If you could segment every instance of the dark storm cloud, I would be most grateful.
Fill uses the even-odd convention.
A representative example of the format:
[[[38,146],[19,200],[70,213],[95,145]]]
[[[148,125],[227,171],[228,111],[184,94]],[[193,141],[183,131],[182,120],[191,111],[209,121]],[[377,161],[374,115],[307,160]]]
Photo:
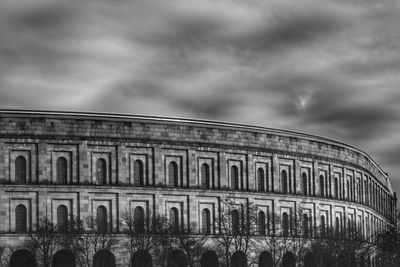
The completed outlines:
[[[189,47],[193,49],[203,50],[216,48],[223,49],[231,48],[232,49],[244,50],[257,53],[259,50],[267,52],[272,52],[276,49],[285,49],[286,47],[297,46],[313,41],[330,34],[344,27],[348,17],[338,14],[338,11],[331,12],[321,6],[317,6],[308,10],[296,11],[285,8],[274,8],[274,14],[267,16],[261,16],[253,21],[243,21],[244,26],[244,30],[234,30],[235,25],[240,23],[240,21],[233,21],[233,18],[227,19],[207,14],[191,16],[184,16],[168,17],[162,27],[164,31],[157,31],[149,35],[141,36],[136,39],[148,44],[159,46],[180,47]]]
[[[16,30],[21,29],[19,30],[29,29],[34,30],[36,33],[41,32],[48,34],[52,32],[57,33],[54,29],[58,29],[64,28],[69,21],[73,18],[73,11],[77,11],[69,6],[64,4],[58,4],[54,3],[48,5],[36,7],[27,11],[22,12],[11,19],[11,23],[15,25],[14,26]]]
[[[279,19],[272,25],[268,25],[267,21],[263,28],[258,29],[258,31],[250,32],[242,36],[236,36],[232,41],[232,43],[241,49],[250,49],[263,50],[270,53],[276,49],[282,49],[286,47],[298,46],[306,44],[308,42],[315,41],[322,37],[327,35],[341,28],[341,22],[337,19],[328,14],[328,16],[323,16],[320,14],[314,14],[295,14],[285,19]]]
[[[386,147],[384,151],[380,156],[387,165],[394,166],[399,165],[400,161],[400,150],[398,145],[392,144],[392,146],[388,147]],[[398,178],[400,178],[400,173],[397,173]]]
[[[340,133],[340,138],[353,141],[368,140],[381,137],[383,132],[389,129],[392,124],[400,121],[400,117],[396,105],[390,97],[400,97],[400,92],[391,94],[388,98],[378,100],[373,96],[368,96],[369,89],[358,88],[349,81],[344,77],[337,77],[335,80],[330,77],[324,79],[312,77],[296,79],[286,84],[287,88],[293,88],[287,91],[287,104],[279,106],[283,114],[298,117],[299,122],[314,125],[318,125],[335,133]]]

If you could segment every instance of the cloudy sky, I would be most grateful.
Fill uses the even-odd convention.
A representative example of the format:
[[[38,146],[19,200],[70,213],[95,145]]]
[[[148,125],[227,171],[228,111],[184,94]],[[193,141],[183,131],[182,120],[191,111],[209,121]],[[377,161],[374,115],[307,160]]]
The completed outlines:
[[[0,0],[0,108],[100,111],[212,119],[286,129],[330,137],[353,145],[367,152],[391,176],[395,190],[400,192],[400,88],[400,5],[398,0],[214,0],[173,0],[169,1],[141,0],[27,0],[23,1]]]

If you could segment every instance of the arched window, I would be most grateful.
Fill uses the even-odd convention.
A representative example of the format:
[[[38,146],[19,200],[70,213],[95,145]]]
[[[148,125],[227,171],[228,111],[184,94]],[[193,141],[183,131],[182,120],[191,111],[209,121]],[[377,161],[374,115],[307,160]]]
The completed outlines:
[[[315,267],[316,265],[315,261],[315,257],[313,253],[311,252],[307,252],[305,255],[303,265],[305,267]],[[351,266],[355,266],[357,265],[353,265]]]
[[[135,160],[134,165],[134,185],[139,186],[143,186],[145,185],[144,180],[144,165],[142,161],[140,160]]]
[[[179,232],[180,226],[179,220],[179,216],[177,208],[171,208],[169,212],[169,215],[170,223],[174,232]]]
[[[71,251],[64,249],[62,249],[55,253],[53,257],[52,258],[52,267],[75,267],[76,265],[76,261],[75,256]]]
[[[217,254],[213,251],[211,250],[207,250],[202,254],[200,262],[200,267],[217,267],[219,266],[219,262]]]
[[[339,198],[339,185],[338,178],[335,178],[334,181],[334,190],[335,198]]]
[[[320,187],[320,196],[324,197],[325,195],[324,181],[324,177],[321,175],[320,175],[319,179],[320,185],[319,183]]]
[[[321,222],[320,229],[321,237],[325,237],[326,230],[326,226],[325,217],[323,214],[321,217]]]
[[[205,208],[202,212],[202,232],[205,234],[210,234],[211,232],[211,220],[210,213],[209,209]]]
[[[115,258],[112,252],[111,252],[106,249],[102,249],[98,251],[97,251],[93,258],[93,267],[103,267],[105,266],[110,267],[114,267],[116,266],[115,262]]]
[[[102,185],[108,184],[107,183],[107,174],[106,176],[107,170],[106,163],[105,159],[101,158],[97,160],[96,165],[96,176],[97,184]]]
[[[247,258],[245,253],[241,251],[237,251],[233,253],[231,259],[231,267],[246,267],[248,266],[247,262]]]
[[[138,206],[134,210],[134,219],[136,231],[140,233],[144,232],[145,219],[144,210],[143,208]]]
[[[97,229],[99,233],[104,233],[108,232],[108,220],[107,211],[106,207],[102,206],[99,206],[97,209]]]
[[[281,173],[281,177],[282,189],[282,193],[286,194],[287,192],[288,194],[288,183],[287,178],[288,180],[287,173],[284,169]]]
[[[136,267],[153,267],[153,263],[152,258],[148,251],[143,249],[140,249],[136,251],[131,258],[131,261],[129,266]]]
[[[67,231],[68,219],[68,210],[66,206],[64,205],[59,205],[57,209],[57,227],[60,232],[65,232]]]
[[[211,187],[210,178],[210,169],[208,164],[205,163],[201,165],[201,182],[202,188],[210,189],[209,188]]]
[[[22,156],[18,156],[15,160],[15,177],[16,183],[27,183],[27,172],[26,159]]]
[[[309,235],[309,219],[307,214],[303,214],[303,223],[302,221],[303,235],[304,237],[308,237]]]
[[[285,267],[295,267],[296,265],[296,260],[294,254],[291,252],[286,252],[283,256],[282,261],[282,265],[280,266]]]
[[[262,211],[261,210],[258,214],[258,225],[259,235],[264,235],[266,234],[265,223],[266,225],[265,213]]]
[[[237,190],[239,190],[239,174],[238,167],[236,166],[232,166],[231,169],[231,175],[232,189]]]
[[[335,222],[335,237],[338,238],[340,237],[340,221],[338,217],[336,217]]]
[[[238,234],[240,230],[239,213],[239,211],[237,210],[233,210],[231,214],[232,228],[232,233],[234,234]]]
[[[302,180],[303,194],[306,195],[307,195],[307,175],[306,173],[302,173]]]
[[[168,254],[167,267],[184,267],[188,266],[188,261],[187,257],[183,251],[176,249],[174,250],[173,250]]]
[[[21,204],[22,205],[18,205],[15,209],[15,228],[16,232],[27,232],[27,210],[25,206]]]
[[[265,191],[265,185],[264,187],[265,182],[264,171],[262,168],[258,168],[257,172],[258,186],[258,191]]]
[[[350,239],[354,238],[353,237],[353,229],[352,222],[350,218],[348,218],[347,223],[347,237]]]
[[[24,249],[20,249],[22,250],[18,250],[13,253],[10,258],[10,262],[9,266],[12,267],[36,267],[37,265],[34,255],[30,252]]]
[[[366,194],[366,192],[363,188],[363,183],[361,180],[359,188],[360,188],[359,202],[360,201],[362,203],[364,203],[365,196],[364,195],[364,191]]]
[[[169,185],[173,187],[179,187],[178,167],[177,163],[173,161],[171,161],[168,166],[168,171],[169,177],[168,175],[169,181]]]
[[[67,159],[64,157],[59,157],[56,164],[57,182],[59,184],[67,184],[67,177],[68,173],[67,164],[68,166]]]
[[[285,237],[289,236],[289,217],[287,213],[285,211],[282,215],[282,235]]]
[[[264,251],[260,254],[258,262],[258,267],[268,267],[273,266],[273,259],[271,253],[268,252],[268,251]]]

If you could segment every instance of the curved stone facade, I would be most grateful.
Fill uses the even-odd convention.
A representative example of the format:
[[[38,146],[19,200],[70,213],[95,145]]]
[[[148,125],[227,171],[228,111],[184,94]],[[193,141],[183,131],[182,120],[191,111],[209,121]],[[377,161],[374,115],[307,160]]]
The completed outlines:
[[[396,200],[389,178],[375,162],[364,152],[347,144],[324,138],[305,134],[274,129],[208,121],[125,115],[65,112],[12,111],[2,110],[0,114],[0,234],[0,245],[18,247],[28,232],[36,229],[39,218],[47,215],[52,221],[63,220],[62,213],[67,211],[68,216],[84,217],[93,214],[107,218],[111,230],[119,232],[121,211],[141,207],[146,217],[154,213],[169,214],[172,209],[183,225],[195,224],[202,228],[202,211],[208,208],[211,233],[219,232],[214,222],[219,215],[220,198],[227,194],[250,201],[261,210],[283,213],[294,213],[299,207],[310,216],[313,225],[321,225],[321,215],[326,221],[326,225],[333,227],[337,217],[345,229],[349,220],[361,226],[363,235],[367,237],[384,228],[394,220]]]

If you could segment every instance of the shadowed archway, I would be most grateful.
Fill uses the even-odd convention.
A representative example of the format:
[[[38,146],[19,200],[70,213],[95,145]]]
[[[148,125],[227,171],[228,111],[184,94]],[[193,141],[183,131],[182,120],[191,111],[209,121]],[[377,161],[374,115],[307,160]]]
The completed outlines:
[[[315,258],[314,253],[310,252],[309,252],[305,254],[304,259],[304,267],[316,267]]]
[[[261,253],[259,257],[258,264],[259,267],[272,267],[273,265],[273,259],[271,253],[267,252],[269,251],[265,251]]]
[[[231,260],[231,267],[247,267],[247,258],[245,253],[241,251],[237,251],[232,255]]]
[[[187,265],[187,258],[185,254],[180,250],[174,250],[169,254],[168,259],[167,266],[170,267],[186,267]]]
[[[131,261],[131,266],[134,267],[152,267],[153,265],[152,259],[150,254],[145,250],[139,250],[132,256]]]
[[[116,266],[115,262],[115,258],[113,254],[109,251],[105,249],[103,249],[96,252],[96,253],[93,260],[93,267],[114,267]]]
[[[219,266],[219,262],[217,254],[213,251],[211,250],[207,250],[202,254],[200,262],[201,267],[217,267]]]
[[[286,252],[283,257],[282,260],[282,265],[280,266],[285,267],[295,267],[296,264],[295,263],[296,261],[294,256],[292,252]]]
[[[67,250],[63,249],[65,250],[61,250],[55,253],[52,258],[52,267],[76,267],[75,256],[71,251]]]
[[[37,266],[36,261],[33,255],[28,251],[24,249],[23,249],[15,251],[11,256],[10,261],[10,267],[35,267]]]

